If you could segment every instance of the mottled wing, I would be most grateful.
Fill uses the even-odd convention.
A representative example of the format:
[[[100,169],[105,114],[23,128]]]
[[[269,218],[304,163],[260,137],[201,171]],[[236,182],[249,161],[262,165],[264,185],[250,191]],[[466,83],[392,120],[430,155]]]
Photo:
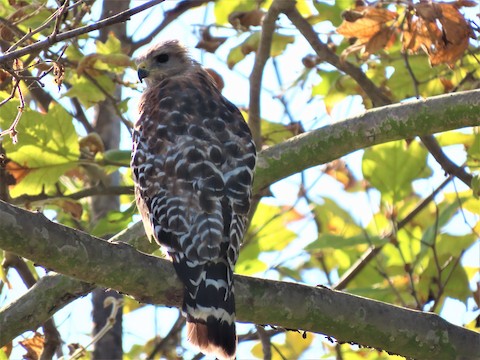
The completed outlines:
[[[175,269],[185,285],[184,311],[188,314],[190,340],[203,348],[211,351],[218,346],[220,355],[226,357],[234,355],[236,346],[233,286],[233,269],[238,256],[239,246],[245,230],[247,213],[250,205],[251,187],[255,162],[255,148],[248,128],[239,110],[217,92],[207,74],[200,72],[195,78],[181,81],[165,80],[157,87],[150,89],[144,94],[141,118],[137,123],[134,135],[134,148],[132,167],[137,188],[139,206],[148,209],[149,220],[155,239],[167,248],[174,261]]]

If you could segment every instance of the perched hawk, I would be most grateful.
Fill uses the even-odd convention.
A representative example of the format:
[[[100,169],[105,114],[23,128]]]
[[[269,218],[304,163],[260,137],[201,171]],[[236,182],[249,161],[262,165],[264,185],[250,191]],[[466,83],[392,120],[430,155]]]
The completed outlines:
[[[140,102],[140,117],[135,126],[133,137],[133,151],[131,165],[135,184],[136,200],[146,229],[170,254],[176,271],[185,286],[183,310],[187,318],[187,333],[190,342],[197,346],[204,352],[213,354],[220,358],[234,358],[236,350],[235,312],[233,272],[246,226],[251,196],[251,189],[256,158],[255,146],[248,127],[239,110],[219,93],[213,80],[201,65],[192,59],[185,48],[176,41],[167,41],[154,46],[136,60],[140,80],[144,79],[147,85]]]

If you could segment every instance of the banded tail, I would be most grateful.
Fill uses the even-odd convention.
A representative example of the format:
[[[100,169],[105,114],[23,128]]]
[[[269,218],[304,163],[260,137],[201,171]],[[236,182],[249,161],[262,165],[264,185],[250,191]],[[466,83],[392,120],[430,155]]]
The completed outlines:
[[[183,305],[183,310],[187,318],[187,337],[189,341],[203,352],[214,355],[219,359],[235,359],[237,341],[235,323],[235,304],[233,288],[233,269],[224,258],[215,262],[208,262],[203,264],[183,258],[178,262],[174,260],[174,265],[185,286]],[[183,277],[184,272],[188,274],[188,279]]]

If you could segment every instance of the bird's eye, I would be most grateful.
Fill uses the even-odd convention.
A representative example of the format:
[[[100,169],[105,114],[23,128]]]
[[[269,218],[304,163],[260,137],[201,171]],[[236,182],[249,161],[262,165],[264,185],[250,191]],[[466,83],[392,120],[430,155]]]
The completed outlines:
[[[169,55],[165,53],[163,53],[158,55],[154,58],[157,63],[166,63],[169,59]]]

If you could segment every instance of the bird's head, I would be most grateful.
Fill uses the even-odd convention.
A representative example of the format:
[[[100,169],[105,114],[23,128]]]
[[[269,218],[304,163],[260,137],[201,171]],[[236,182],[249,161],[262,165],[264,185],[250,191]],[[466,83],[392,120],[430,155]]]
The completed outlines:
[[[159,82],[166,78],[177,75],[184,74],[192,65],[192,60],[189,55],[187,49],[176,40],[169,40],[153,46],[135,60],[138,68],[137,69],[138,76],[140,81],[145,80],[148,87]]]

